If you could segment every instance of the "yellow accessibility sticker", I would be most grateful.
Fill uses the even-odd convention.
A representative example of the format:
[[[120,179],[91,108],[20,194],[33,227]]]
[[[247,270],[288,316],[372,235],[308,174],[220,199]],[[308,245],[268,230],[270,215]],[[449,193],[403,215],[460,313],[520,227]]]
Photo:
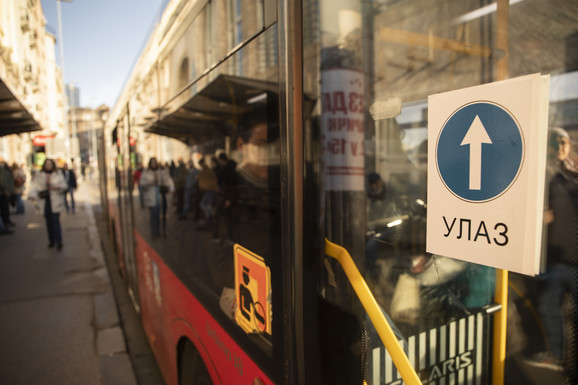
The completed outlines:
[[[236,321],[246,333],[264,333],[271,334],[271,302],[270,297],[271,285],[270,270],[265,263],[263,258],[236,243],[234,247],[235,269],[235,287],[237,307],[235,318]]]

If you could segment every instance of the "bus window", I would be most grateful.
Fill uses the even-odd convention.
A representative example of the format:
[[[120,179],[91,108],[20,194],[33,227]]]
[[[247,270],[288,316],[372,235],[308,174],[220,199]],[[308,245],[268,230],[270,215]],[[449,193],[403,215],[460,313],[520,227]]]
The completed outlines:
[[[145,169],[139,180],[144,196],[144,208],[140,208],[136,191],[133,196],[137,238],[150,257],[143,260],[150,265],[152,291],[158,267],[149,254],[156,253],[160,258],[244,350],[255,353],[261,360],[272,355],[275,328],[271,321],[276,292],[273,288],[279,283],[276,257],[280,255],[281,230],[280,207],[280,157],[277,85],[277,74],[274,68],[263,72],[257,67],[241,68],[235,64],[246,55],[270,55],[264,43],[277,33],[271,28],[234,54],[183,94],[189,98],[178,97],[166,106],[167,117],[149,130],[179,139],[180,143],[165,137],[157,137],[158,147],[171,146],[173,150],[157,156],[158,166],[155,170]],[[156,153],[143,153],[143,164],[147,165]],[[155,308],[155,296],[143,296],[152,303],[147,308]]]
[[[319,1],[316,18],[304,26],[304,87],[307,97],[314,96],[316,106],[305,120],[305,127],[318,128],[319,135],[310,139],[319,144],[324,237],[348,249],[423,383],[491,383],[492,319],[496,272],[491,268],[425,252],[426,248],[428,95],[539,72],[551,75],[550,104],[550,155],[548,171],[549,199],[545,204],[548,232],[545,249],[546,271],[537,278],[510,274],[506,370],[505,383],[537,382],[561,383],[576,380],[576,285],[577,249],[570,239],[576,239],[577,207],[576,153],[578,92],[577,11],[571,0],[547,2],[533,0],[487,3],[448,0],[365,1],[345,0],[339,2]],[[365,381],[375,384],[400,384],[400,377],[338,264],[322,255],[320,297],[342,308],[357,313],[366,330]],[[305,8],[315,8],[315,2],[306,2]]]

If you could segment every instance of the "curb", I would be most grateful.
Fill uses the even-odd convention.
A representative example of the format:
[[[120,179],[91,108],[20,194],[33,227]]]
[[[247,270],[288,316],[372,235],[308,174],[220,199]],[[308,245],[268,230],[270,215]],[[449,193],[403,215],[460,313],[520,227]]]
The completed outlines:
[[[92,272],[108,284],[107,289],[104,293],[93,296],[94,318],[94,325],[96,336],[96,346],[101,368],[101,373],[104,385],[137,385],[134,369],[126,348],[125,336],[120,324],[116,301],[113,291],[106,261],[103,254],[100,234],[94,216],[92,205],[87,202],[85,206],[88,222],[87,228],[89,237],[88,254],[99,262],[100,267]]]

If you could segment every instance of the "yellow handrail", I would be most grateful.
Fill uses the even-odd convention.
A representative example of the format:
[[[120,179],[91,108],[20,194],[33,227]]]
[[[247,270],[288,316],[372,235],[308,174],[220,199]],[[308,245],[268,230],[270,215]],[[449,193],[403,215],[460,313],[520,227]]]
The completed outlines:
[[[421,385],[422,383],[410,363],[408,358],[399,344],[397,339],[391,327],[387,321],[378,304],[356,266],[352,258],[345,248],[333,243],[326,239],[325,246],[325,253],[339,262],[346,274],[352,286],[391,357],[405,384],[410,385]]]
[[[493,357],[492,368],[493,366],[492,381],[492,385],[502,385],[504,382],[505,366],[506,344],[507,309],[508,301],[508,271],[506,270],[496,269],[496,285],[495,302],[496,302],[502,305],[501,310],[495,315],[494,320],[493,351]]]

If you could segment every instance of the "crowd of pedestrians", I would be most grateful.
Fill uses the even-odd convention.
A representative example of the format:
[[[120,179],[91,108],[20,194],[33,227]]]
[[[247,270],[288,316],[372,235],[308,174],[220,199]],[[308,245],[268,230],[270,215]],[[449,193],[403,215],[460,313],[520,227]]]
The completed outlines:
[[[32,203],[36,211],[45,217],[48,239],[48,247],[61,249],[63,245],[62,234],[60,223],[60,213],[65,211],[75,213],[74,193],[77,187],[77,179],[73,169],[69,169],[67,163],[63,162],[59,169],[53,159],[46,159],[40,171],[32,167],[28,172],[24,166],[13,163],[10,167],[4,159],[0,157],[0,235],[6,235],[13,234],[16,224],[11,218],[12,215],[25,215],[25,207],[23,198],[25,193]],[[70,195],[70,204],[67,202]]]
[[[219,217],[223,216],[227,218],[234,199],[234,191],[237,186],[237,179],[236,162],[228,158],[224,152],[219,151],[214,155],[202,155],[196,152],[187,163],[181,158],[169,163],[158,162],[156,158],[151,158],[146,169],[140,164],[133,174],[133,182],[138,186],[140,209],[148,208],[150,212],[150,229],[152,237],[166,236],[166,223],[167,211],[172,203],[177,218],[181,221],[192,219],[199,230],[211,230],[217,236],[219,229]],[[172,193],[172,201],[167,198]]]

